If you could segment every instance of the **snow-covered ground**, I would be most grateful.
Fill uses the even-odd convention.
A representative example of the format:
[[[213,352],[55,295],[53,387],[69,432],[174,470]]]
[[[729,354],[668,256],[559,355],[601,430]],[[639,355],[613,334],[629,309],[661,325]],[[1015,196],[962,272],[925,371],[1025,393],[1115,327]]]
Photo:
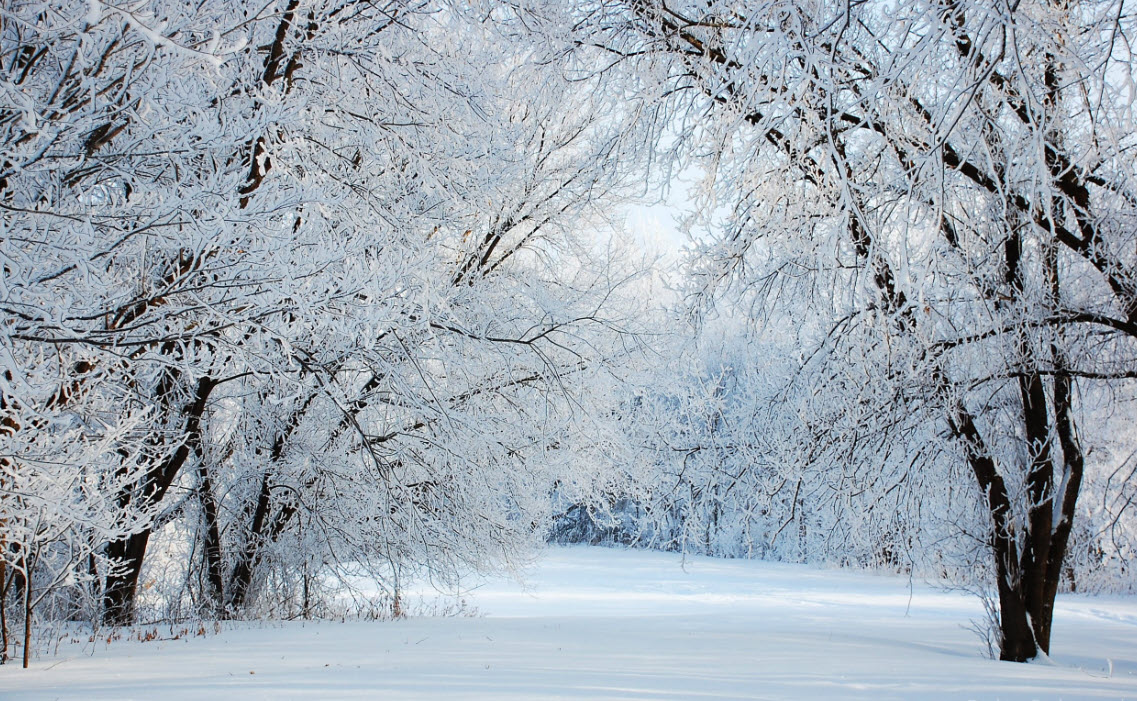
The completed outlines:
[[[325,698],[438,699],[1137,699],[1137,597],[1062,596],[1058,602],[1051,660],[1024,665],[987,660],[969,623],[983,617],[978,599],[899,578],[749,561],[724,561],[660,553],[589,548],[554,548],[531,570],[525,588],[504,580],[487,583],[465,597],[478,617],[415,617],[394,622],[244,624],[215,634],[152,642],[117,641],[94,650],[63,646],[56,657],[38,659],[27,672],[12,664],[0,668],[0,699],[321,699]]]

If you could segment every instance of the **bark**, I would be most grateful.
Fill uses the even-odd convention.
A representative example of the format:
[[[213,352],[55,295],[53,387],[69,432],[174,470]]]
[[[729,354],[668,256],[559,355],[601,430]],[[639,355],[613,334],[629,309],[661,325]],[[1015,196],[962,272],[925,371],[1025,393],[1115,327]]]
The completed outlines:
[[[1054,429],[1062,456],[1062,478],[1051,499],[1058,499],[1056,507],[1049,510],[1054,520],[1051,531],[1048,558],[1041,577],[1038,611],[1034,618],[1036,638],[1041,649],[1049,654],[1054,602],[1061,579],[1084,469],[1084,456],[1073,419],[1073,386],[1065,355],[1056,343],[1051,349],[1055,371],[1052,393],[1055,420]],[[1052,245],[1045,251],[1044,266],[1053,299],[1059,300],[1059,271],[1055,249]]]
[[[203,507],[207,527],[205,553],[208,580],[212,595],[222,611],[229,615],[245,606],[251,586],[255,565],[263,538],[263,529],[271,498],[270,478],[268,471],[264,476],[247,537],[234,566],[227,591],[224,585],[218,518],[207,469],[202,463]],[[296,27],[299,0],[288,0],[265,60],[261,81],[266,87],[272,85],[279,79],[283,81],[284,93],[291,92],[295,73],[301,66],[299,47],[288,55],[286,48],[289,36]],[[265,135],[261,135],[247,144],[249,170],[244,184],[238,189],[240,208],[247,208],[255,192],[259,189],[272,165],[267,150],[268,142]],[[314,15],[309,11],[307,23],[304,27],[300,44],[313,38],[318,28]],[[274,444],[273,460],[279,460],[287,435],[296,426],[292,425]]]
[[[1063,477],[1064,485],[1057,497],[1061,499],[1057,522],[1054,527],[1050,545],[1051,551],[1046,573],[1038,628],[1039,644],[1048,654],[1053,612],[1053,607],[1067,550],[1084,469],[1084,455],[1077,437],[1072,416],[1072,389],[1070,376],[1065,371],[1064,358],[1056,352],[1056,365],[1061,369],[1054,381],[1054,400],[1057,432],[1063,455]]]
[[[259,558],[260,548],[265,539],[265,529],[266,521],[272,505],[272,488],[271,481],[275,466],[282,460],[289,439],[317,397],[318,393],[312,392],[298,409],[293,412],[283,430],[276,435],[269,456],[269,465],[263,474],[255,505],[251,513],[251,521],[231,575],[225,607],[226,615],[232,615],[246,606],[256,564]]]
[[[949,419],[950,428],[964,446],[967,461],[987,501],[988,512],[992,521],[991,546],[996,566],[996,580],[999,603],[1001,633],[1000,658],[1004,660],[1025,661],[1036,656],[1037,650],[1022,589],[1022,579],[1017,554],[1016,535],[1012,522],[1012,507],[1004,481],[970,412],[960,403],[956,403]]]
[[[147,529],[107,544],[107,554],[114,566],[108,574],[103,594],[103,624],[114,626],[127,625],[134,623],[137,586],[152,529]],[[204,377],[199,380],[192,400],[178,412],[185,417],[183,435],[187,437],[166,460],[152,464],[144,476],[138,495],[125,492],[119,495],[119,504],[125,508],[132,505],[137,508],[150,509],[160,502],[191,454],[191,441],[198,439],[207,400],[217,382],[211,378]],[[176,378],[171,379],[173,373],[168,373],[164,381],[167,386],[159,390],[159,396],[172,391]]]
[[[197,451],[199,462],[199,496],[205,528],[204,541],[204,560],[207,589],[206,593],[208,609],[218,613],[224,607],[224,584],[222,570],[222,554],[218,510],[209,469],[204,460],[203,452],[198,441]]]
[[[2,557],[0,557],[0,665],[4,664],[8,661],[9,637],[8,639],[7,604],[7,595],[10,585],[9,578],[6,571],[6,563]]]
[[[26,556],[23,560],[23,570],[25,574],[23,591],[24,595],[24,630],[23,651],[22,668],[27,669],[29,665],[30,657],[32,626],[33,603],[32,600],[31,574],[28,568]]]
[[[1022,409],[1023,428],[1029,459],[1026,476],[1028,494],[1027,517],[1020,562],[1021,582],[1018,592],[1009,592],[1008,596],[1018,594],[1028,615],[1033,642],[1048,653],[1048,632],[1053,600],[1048,605],[1046,579],[1051,553],[1053,478],[1054,471],[1051,453],[1052,440],[1045,389],[1035,351],[1024,334],[1016,339],[1018,356],[1023,368],[1017,381]],[[1016,228],[1005,242],[1006,281],[1009,287],[1012,313],[1016,313],[1024,288],[1022,268],[1022,245],[1020,229]],[[1021,623],[1017,619],[1004,626],[1004,639],[1018,640],[1022,633],[1006,629]],[[1018,646],[1008,652],[1012,659],[1018,659]]]
[[[1054,424],[1049,420],[1046,388],[1032,349],[1020,338],[1018,350],[1025,366],[1018,381],[1029,460],[1026,477],[1028,496],[1025,533],[1017,534],[1012,528],[1011,503],[1004,483],[974,421],[965,408],[957,404],[951,420],[952,430],[965,446],[968,462],[987,499],[993,531],[991,545],[996,563],[1001,635],[1000,656],[1002,660],[1027,661],[1041,652],[1049,655],[1055,598],[1060,583],[1085,462],[1072,418],[1073,389],[1065,358],[1058,344],[1051,344],[1049,350],[1055,370],[1050,399],[1054,414]],[[1018,270],[1021,248],[1013,235],[1005,246],[1008,275],[1013,301],[1021,290],[1021,276]],[[1043,271],[1048,283],[1052,305],[1060,299],[1057,258],[1053,244],[1044,251]],[[1062,481],[1055,487],[1055,444],[1061,448]]]
[[[232,615],[246,606],[255,565],[259,555],[259,548],[262,541],[264,526],[271,502],[270,474],[267,470],[262,478],[261,486],[244,547],[239,554],[231,576],[225,610],[227,615]]]
[[[8,659],[8,630],[6,612],[7,597],[11,584],[7,573],[6,558],[9,545],[7,539],[7,519],[0,519],[0,647],[0,664],[4,664]],[[0,393],[0,411],[3,415],[0,419],[0,436],[12,436],[20,427],[8,413],[11,408],[10,403],[3,393]],[[3,477],[3,468],[11,468],[13,464],[6,458],[0,458],[0,499],[12,498],[6,494],[7,486]],[[11,371],[5,370],[5,378],[9,383],[13,379]],[[11,580],[15,579],[14,575]]]
[[[136,589],[151,530],[147,530],[113,542],[107,545],[106,555],[114,565],[112,570],[108,573],[103,593],[103,621],[105,625],[118,626],[129,625],[134,622]]]

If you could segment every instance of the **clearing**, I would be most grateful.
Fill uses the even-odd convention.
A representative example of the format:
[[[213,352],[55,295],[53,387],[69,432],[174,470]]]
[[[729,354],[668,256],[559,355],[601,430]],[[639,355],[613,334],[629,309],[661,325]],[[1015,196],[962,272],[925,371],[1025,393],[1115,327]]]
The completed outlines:
[[[1058,600],[1051,659],[1028,664],[1002,663],[985,658],[983,645],[970,626],[984,616],[979,599],[899,577],[753,561],[711,559],[656,552],[574,547],[549,549],[529,573],[524,587],[509,581],[489,581],[464,597],[476,617],[414,617],[392,622],[291,622],[227,626],[220,634],[144,643],[124,640],[92,647],[63,644],[55,657],[39,657],[27,672],[14,663],[0,668],[0,699],[321,699],[325,698],[438,699],[530,699],[1137,699],[1137,597],[1061,595]]]

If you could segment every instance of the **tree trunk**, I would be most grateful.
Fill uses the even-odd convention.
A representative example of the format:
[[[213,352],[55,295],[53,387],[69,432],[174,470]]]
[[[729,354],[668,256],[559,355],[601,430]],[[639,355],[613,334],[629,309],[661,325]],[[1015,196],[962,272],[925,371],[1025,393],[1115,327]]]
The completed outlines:
[[[225,614],[230,617],[246,605],[256,561],[258,557],[267,515],[270,507],[271,491],[268,471],[263,476],[250,528],[245,541],[245,547],[240,551],[231,576],[228,589],[228,597],[225,608]]]
[[[971,416],[964,407],[958,406],[951,422],[953,432],[964,442],[968,461],[980,487],[987,496],[989,514],[992,521],[992,548],[996,563],[1000,618],[1000,659],[1021,662],[1049,652],[1055,600],[1060,581],[1082,476],[1084,458],[1077,440],[1071,414],[1071,379],[1060,371],[1056,376],[1053,391],[1057,437],[1048,430],[1045,439],[1049,444],[1056,439],[1062,448],[1064,475],[1060,494],[1048,480],[1044,494],[1031,494],[1032,504],[1020,554],[1010,514],[1011,505],[1005,486]],[[1055,354],[1055,364],[1060,370],[1065,366],[1061,354]],[[1035,512],[1046,509],[1048,514],[1040,516]],[[1036,474],[1028,474],[1028,480],[1038,479]],[[1039,488],[1036,482],[1029,485],[1032,490]],[[1053,508],[1057,498],[1059,509]]]
[[[1000,615],[1000,660],[1025,661],[1037,655],[1037,648],[1031,624],[1032,613],[1028,609],[1022,588],[1023,582],[1012,516],[1012,507],[1004,481],[969,410],[957,401],[949,418],[949,423],[953,433],[963,444],[967,460],[980,488],[986,494],[988,511],[992,523],[991,546],[996,566],[996,577]]]
[[[1007,567],[997,565],[1000,620],[1000,660],[1022,662],[1032,659],[1037,656],[1038,648],[1031,622],[1035,618],[1028,613],[1020,588],[1007,581]]]
[[[5,664],[9,659],[8,655],[9,643],[7,615],[7,596],[10,585],[9,577],[7,573],[6,563],[4,559],[0,556],[0,665]]]
[[[205,596],[207,609],[215,615],[223,610],[224,604],[221,539],[217,505],[208,466],[207,467],[199,433],[194,440],[194,448],[199,461],[199,481],[198,490],[205,530],[204,539],[204,561],[207,589]]]
[[[152,527],[108,544],[106,552],[114,567],[108,575],[103,594],[103,624],[114,626],[129,625],[134,622],[137,587]],[[160,502],[190,455],[192,441],[199,440],[200,424],[208,397],[217,383],[212,378],[204,377],[198,381],[194,397],[180,412],[185,418],[183,442],[168,459],[150,467],[145,476],[137,498],[142,499],[144,507],[153,507]],[[125,508],[136,497],[128,491],[119,495],[119,501]]]
[[[31,584],[32,579],[27,563],[26,556],[23,560],[23,570],[25,574],[23,591],[24,595],[24,629],[23,652],[22,666],[25,670],[29,667],[30,655],[30,649],[32,629],[32,618],[33,610]]]
[[[107,547],[107,556],[115,564],[113,570],[108,574],[103,593],[103,624],[111,626],[124,626],[134,623],[137,585],[145,555],[147,544],[151,531],[148,529],[142,532],[133,534],[125,539],[111,542]]]

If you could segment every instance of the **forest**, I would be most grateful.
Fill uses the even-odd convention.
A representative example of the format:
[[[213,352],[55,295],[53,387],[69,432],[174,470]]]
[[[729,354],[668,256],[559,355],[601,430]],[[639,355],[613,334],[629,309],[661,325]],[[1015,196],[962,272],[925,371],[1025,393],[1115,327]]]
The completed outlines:
[[[1137,587],[1137,204],[1137,12],[1120,0],[581,0],[196,0],[5,0],[0,16],[0,655],[28,666],[41,627],[69,622],[100,631],[139,623],[403,615],[405,581],[426,577],[445,586],[470,572],[514,572],[545,543],[609,543],[719,557],[820,564],[941,579],[984,598],[998,657],[1023,662],[1049,653],[1055,598],[1061,592],[1132,593]],[[628,232],[627,208],[648,203],[678,211],[683,249],[664,252]],[[361,577],[382,595],[358,595]]]

